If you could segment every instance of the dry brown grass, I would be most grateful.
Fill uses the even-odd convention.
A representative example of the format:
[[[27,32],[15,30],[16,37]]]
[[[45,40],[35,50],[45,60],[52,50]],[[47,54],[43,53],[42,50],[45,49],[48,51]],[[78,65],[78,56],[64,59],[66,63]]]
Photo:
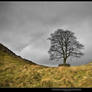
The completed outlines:
[[[7,54],[8,55],[4,54],[6,55],[3,59],[4,62],[2,62],[2,57],[0,55],[0,61],[1,63],[0,62],[0,87],[6,87],[13,88],[11,87],[22,88],[30,88],[28,87],[32,88],[37,87],[43,88],[46,87],[44,88],[52,87],[50,88],[54,87],[61,88],[63,87],[68,88],[74,88],[78,87],[80,88],[85,87],[89,88],[87,87],[92,87],[92,63],[86,64],[87,65],[76,66],[66,67],[62,66],[58,67],[47,67],[25,63],[26,62],[18,58],[15,58]]]

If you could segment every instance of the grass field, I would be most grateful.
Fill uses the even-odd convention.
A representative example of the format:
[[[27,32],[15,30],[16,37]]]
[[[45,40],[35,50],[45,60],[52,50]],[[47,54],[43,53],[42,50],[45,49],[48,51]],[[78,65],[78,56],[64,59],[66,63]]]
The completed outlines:
[[[30,63],[19,57],[13,56],[8,53],[4,52],[1,49],[0,51],[0,87],[3,88],[15,88],[13,87],[18,88],[54,88],[52,87],[57,88],[81,88],[85,87],[87,88],[92,87],[92,62],[85,65],[77,66],[66,67],[62,66],[56,67],[47,67],[34,64],[31,61]]]

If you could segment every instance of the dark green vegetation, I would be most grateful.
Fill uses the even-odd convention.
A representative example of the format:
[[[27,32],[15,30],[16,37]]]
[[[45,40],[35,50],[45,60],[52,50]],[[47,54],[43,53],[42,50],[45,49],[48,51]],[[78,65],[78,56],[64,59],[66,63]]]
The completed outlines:
[[[70,67],[70,64],[59,64],[59,66],[65,66]]]
[[[86,64],[87,65],[75,66],[67,67],[63,66],[55,67],[47,67],[35,64],[36,63],[31,62],[20,57],[15,55],[14,53],[9,50],[1,44],[0,45],[0,86],[1,88],[5,87],[12,88],[14,87],[19,88],[24,88],[41,87],[39,88],[47,87],[45,88],[52,87],[56,87],[60,88],[65,87],[65,88],[78,87],[80,88],[85,87],[92,87],[92,63]]]

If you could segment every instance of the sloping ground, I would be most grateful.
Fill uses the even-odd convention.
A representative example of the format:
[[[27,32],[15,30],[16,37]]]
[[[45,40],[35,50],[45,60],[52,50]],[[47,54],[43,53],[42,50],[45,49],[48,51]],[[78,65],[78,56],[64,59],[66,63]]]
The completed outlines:
[[[7,64],[0,66],[0,87],[24,87],[22,88],[27,87],[29,88],[34,87],[40,87],[40,88],[44,87],[48,88],[49,87],[60,87],[60,88],[64,87],[62,88],[66,87],[64,88],[71,87],[75,87],[80,88],[85,87],[89,88],[87,87],[92,87],[92,67],[91,65],[87,65],[74,67],[63,67],[53,68],[55,67],[51,68],[46,68],[41,66],[25,64],[19,64],[15,63],[17,64],[9,63],[11,64]]]
[[[89,63],[85,65],[79,66],[63,67],[46,67],[31,63],[26,61],[26,60],[16,56],[17,55],[12,55],[8,53],[5,51],[0,50],[0,86],[1,88],[6,87],[12,88],[13,87],[20,88],[18,87],[23,88],[32,88],[36,87],[45,88],[51,87],[49,88],[72,88],[70,87],[75,88],[73,87],[81,88],[85,87],[87,88],[92,87],[92,63]]]

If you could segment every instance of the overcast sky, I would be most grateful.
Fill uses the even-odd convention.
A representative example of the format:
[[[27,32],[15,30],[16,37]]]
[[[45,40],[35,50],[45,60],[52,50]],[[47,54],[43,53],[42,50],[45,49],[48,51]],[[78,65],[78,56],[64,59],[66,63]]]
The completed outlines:
[[[59,28],[63,29],[67,29],[74,32],[76,37],[78,38],[78,39],[85,47],[84,51],[85,55],[79,59],[71,59],[71,64],[74,65],[84,64],[89,62],[92,61],[92,40],[91,42],[92,36],[92,2],[0,2],[0,43],[4,44],[6,46],[18,55],[35,62],[39,64],[50,65],[55,65],[61,62],[53,62],[49,61],[49,56],[48,52],[50,45],[50,41],[46,39],[51,36],[49,35],[55,31],[55,30]]]

